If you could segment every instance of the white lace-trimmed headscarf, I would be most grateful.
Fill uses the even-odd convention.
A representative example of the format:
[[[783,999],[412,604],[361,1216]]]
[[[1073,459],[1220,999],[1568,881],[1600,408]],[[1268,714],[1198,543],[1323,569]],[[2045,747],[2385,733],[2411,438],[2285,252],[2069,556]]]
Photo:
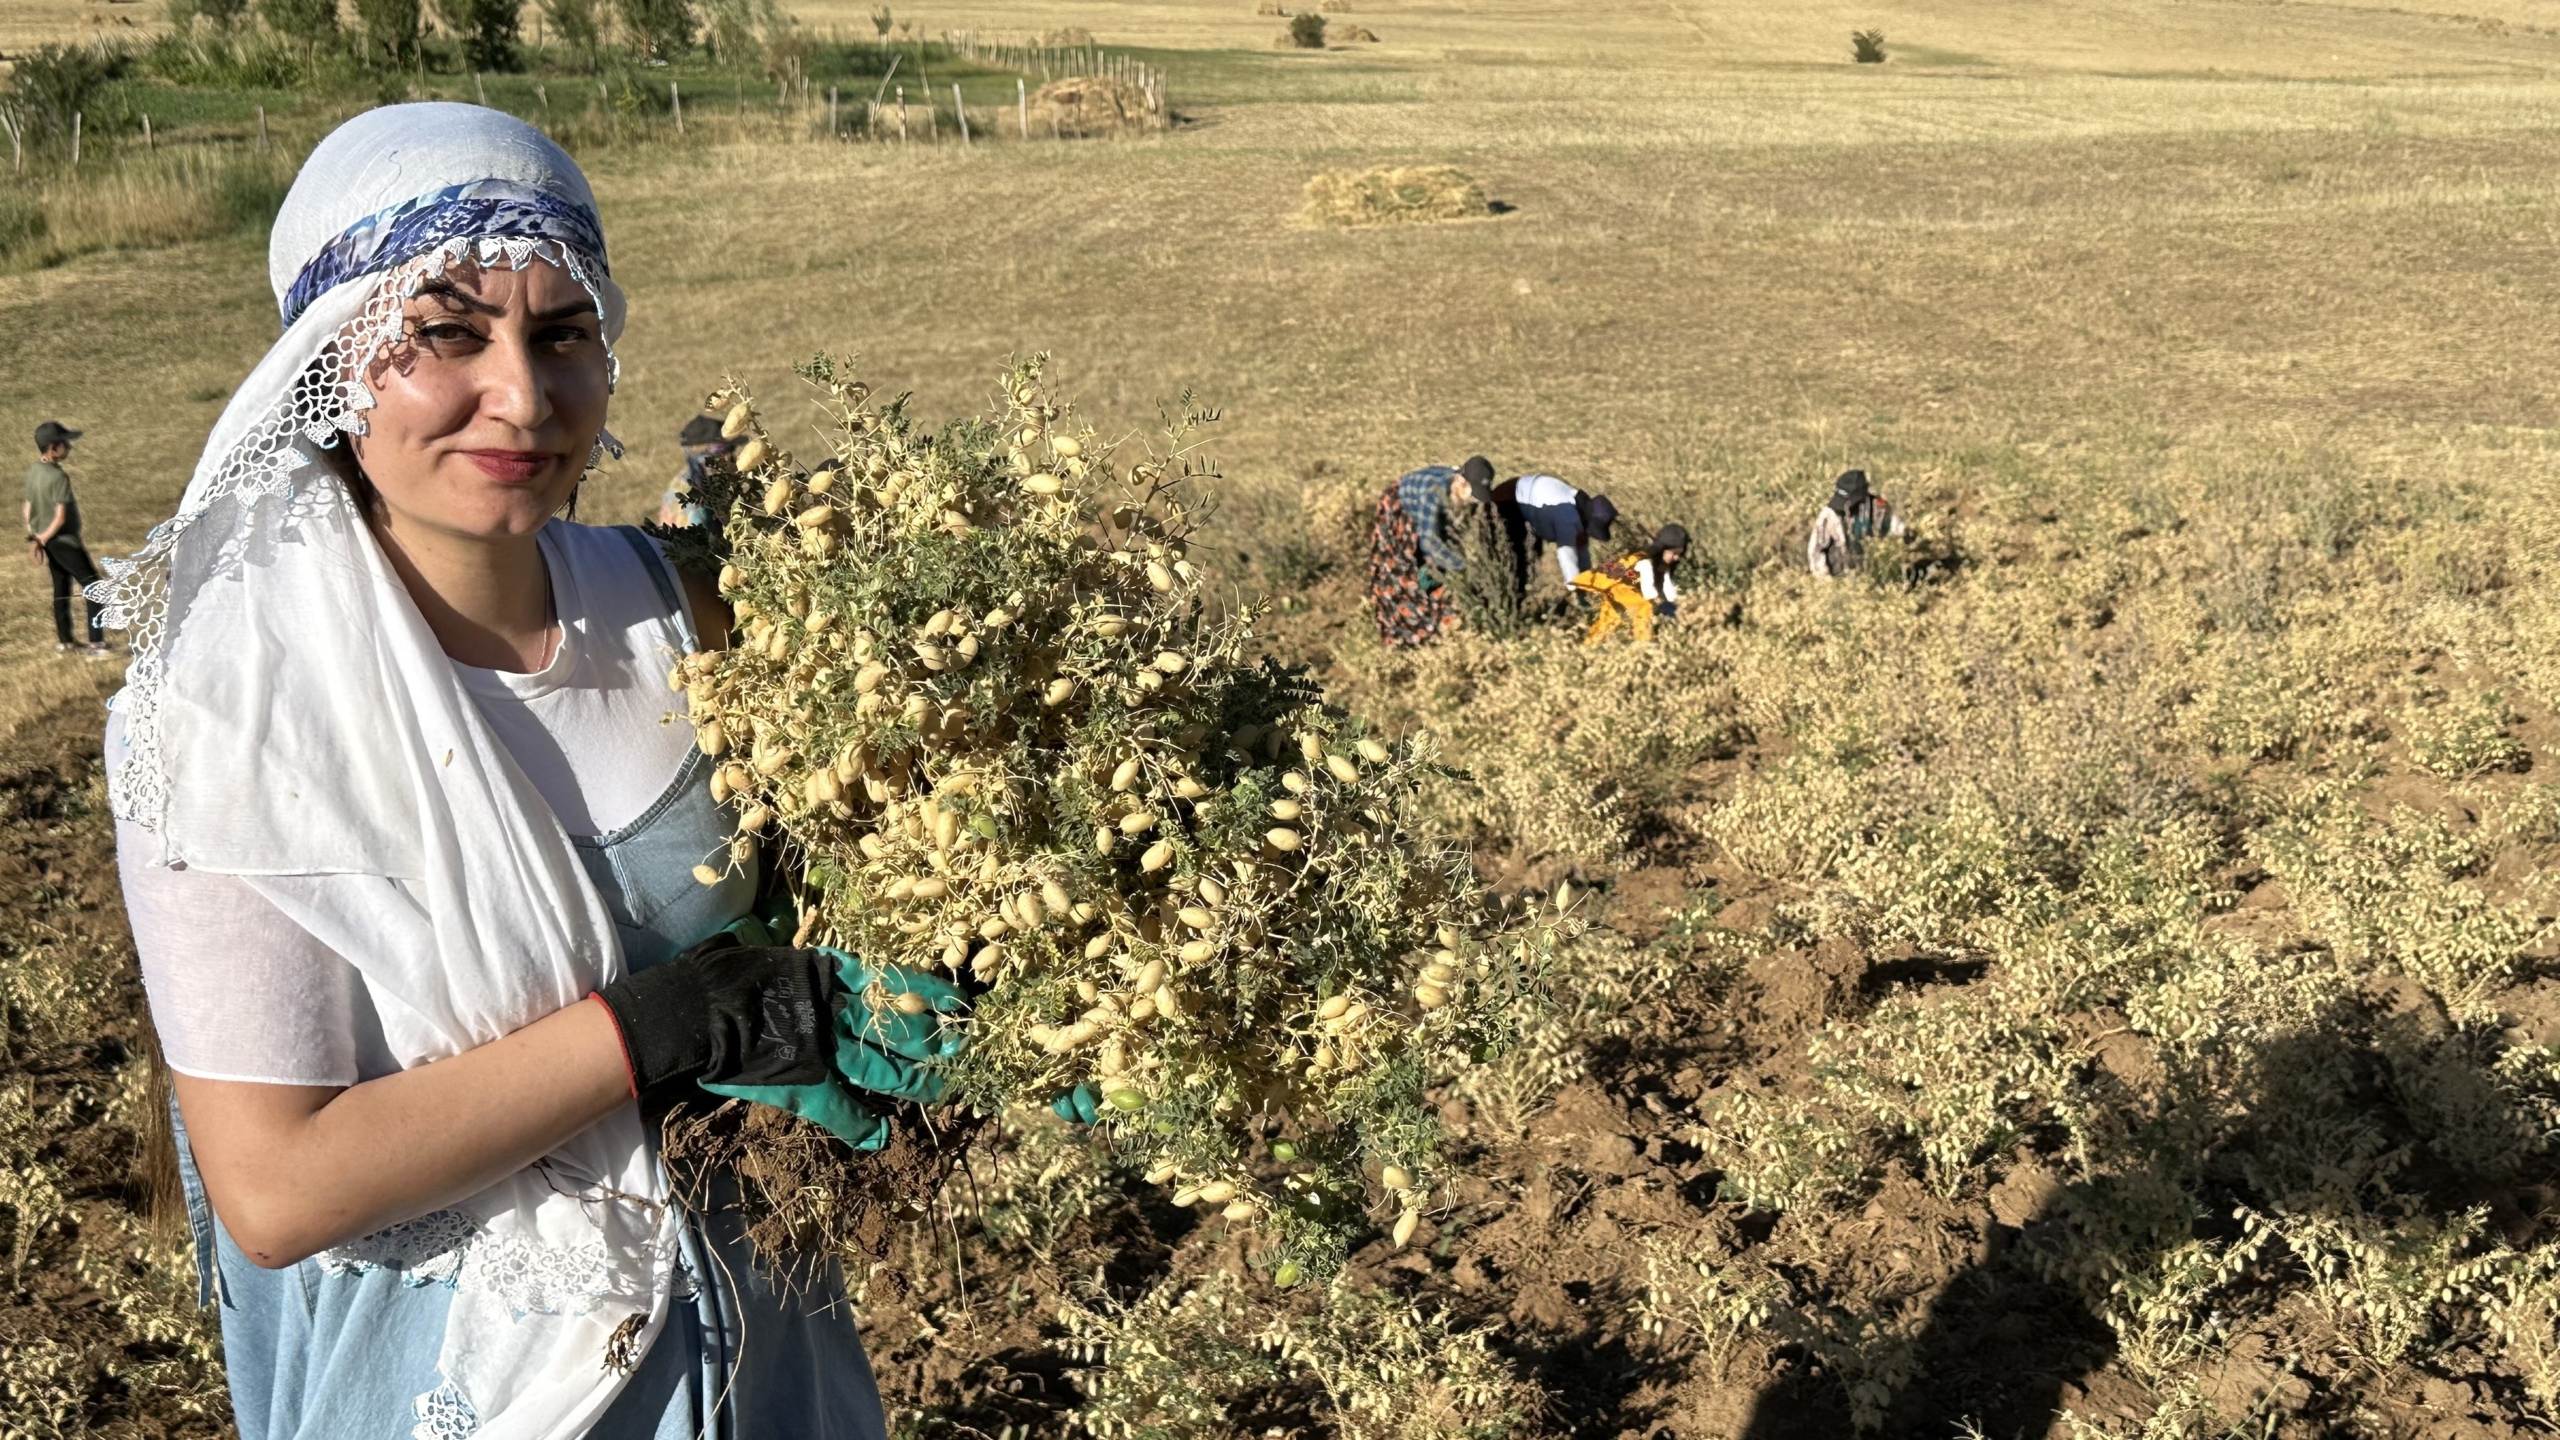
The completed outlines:
[[[624,319],[589,188],[572,160],[540,132],[493,109],[414,103],[368,111],[330,134],[304,164],[274,228],[269,267],[286,329],[217,423],[178,512],[96,587],[113,624],[132,631],[128,686],[117,698],[130,751],[110,790],[115,813],[150,837],[152,862],[238,876],[363,973],[394,1056],[411,1067],[485,1044],[580,999],[623,969],[610,916],[551,811],[491,733],[323,451],[364,430],[367,364],[400,333],[405,302],[449,266],[561,265],[593,294],[609,348]],[[638,1354],[665,1321],[679,1227],[635,1106],[627,1106],[517,1174],[466,1201],[321,1257],[331,1270],[386,1265],[454,1286],[437,1388],[417,1398],[417,1437],[576,1437],[605,1411],[625,1378],[606,1356]]]

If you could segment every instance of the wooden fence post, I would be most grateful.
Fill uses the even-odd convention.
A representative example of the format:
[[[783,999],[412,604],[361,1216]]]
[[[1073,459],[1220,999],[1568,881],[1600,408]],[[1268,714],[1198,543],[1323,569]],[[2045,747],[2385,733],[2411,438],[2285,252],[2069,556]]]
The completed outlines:
[[[141,115],[142,130],[145,137],[147,150],[156,148],[154,140],[150,118],[146,111]]]
[[[684,126],[680,95],[677,82],[671,80],[669,84],[671,107],[677,132],[682,135]]]
[[[967,146],[973,143],[965,111],[965,105],[959,84],[955,82],[952,87],[955,101],[955,114],[963,143]]]
[[[1030,137],[1028,126],[1027,103],[1027,86],[1024,78],[1017,76],[1018,135],[1027,141]]]
[[[75,110],[71,135],[71,164],[75,169],[80,161],[82,137],[82,112]]]
[[[838,87],[831,85],[829,95],[829,117],[831,138],[840,138],[840,128],[838,122]]]
[[[259,137],[259,147],[262,152],[268,148],[269,141],[267,116],[264,108],[261,104],[256,107],[256,114]]]
[[[477,102],[480,106],[486,108],[488,104],[485,92],[485,86],[482,73],[475,70],[474,75],[475,91]]]

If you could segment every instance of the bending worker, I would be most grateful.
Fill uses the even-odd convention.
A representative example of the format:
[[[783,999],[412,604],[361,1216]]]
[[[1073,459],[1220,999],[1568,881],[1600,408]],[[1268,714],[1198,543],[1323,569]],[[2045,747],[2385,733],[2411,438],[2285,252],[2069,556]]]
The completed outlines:
[[[1460,618],[1447,597],[1440,577],[1464,569],[1464,558],[1450,531],[1448,505],[1475,503],[1490,494],[1493,469],[1484,457],[1475,455],[1458,467],[1428,466],[1402,475],[1380,498],[1373,523],[1371,563],[1371,595],[1381,639],[1392,646],[1419,646],[1457,627]]]
[[[1602,567],[1576,575],[1573,584],[1597,597],[1601,611],[1585,635],[1585,644],[1598,643],[1624,623],[1628,624],[1636,643],[1650,643],[1654,637],[1656,616],[1676,618],[1679,593],[1674,574],[1685,553],[1688,537],[1683,526],[1672,524],[1663,526],[1644,549],[1628,553]]]
[[[1866,471],[1852,468],[1838,477],[1830,502],[1817,514],[1807,543],[1809,569],[1817,576],[1836,578],[1860,569],[1865,545],[1870,539],[1900,537],[1906,532],[1904,522],[1885,499],[1871,493]]]
[[[1568,585],[1592,565],[1595,544],[1609,544],[1617,512],[1607,495],[1587,494],[1552,474],[1534,473],[1518,477],[1510,486],[1517,523],[1530,535],[1553,546],[1563,581]]]

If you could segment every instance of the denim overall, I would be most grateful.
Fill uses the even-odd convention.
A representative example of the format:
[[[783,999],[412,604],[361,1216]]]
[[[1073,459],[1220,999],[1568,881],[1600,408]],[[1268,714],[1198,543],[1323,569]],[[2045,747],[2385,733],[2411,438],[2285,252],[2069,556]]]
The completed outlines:
[[[212,1213],[173,1103],[180,1163],[203,1300],[218,1297],[228,1379],[241,1440],[463,1440],[479,1423],[436,1371],[452,1284],[450,1255],[408,1254],[377,1263],[324,1255],[271,1271],[249,1261]],[[735,1211],[716,1208],[688,1215],[676,1293],[667,1322],[615,1403],[587,1434],[595,1440],[886,1440],[881,1402],[835,1265],[784,1294],[753,1264]],[[697,750],[664,792],[636,819],[616,831],[572,842],[612,915],[630,969],[657,964],[748,912],[756,888],[752,873],[701,886],[690,868],[726,845],[731,824],[710,798]],[[696,644],[670,570],[640,531],[624,529],[689,650]]]

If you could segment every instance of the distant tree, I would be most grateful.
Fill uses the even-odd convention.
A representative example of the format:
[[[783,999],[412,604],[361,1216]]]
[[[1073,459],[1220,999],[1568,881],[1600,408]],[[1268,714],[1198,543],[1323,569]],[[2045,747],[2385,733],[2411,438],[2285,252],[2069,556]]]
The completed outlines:
[[[1327,22],[1321,14],[1307,11],[1290,17],[1287,33],[1291,41],[1299,48],[1324,48]]]
[[[704,25],[704,35],[718,64],[734,67],[757,55],[760,35],[777,27],[782,17],[774,0],[700,0],[699,7]]]
[[[689,0],[614,0],[615,10],[623,28],[643,55],[653,59],[670,60],[690,52],[695,41],[696,20]]]
[[[15,57],[12,73],[0,96],[29,140],[46,140],[68,145],[76,115],[85,114],[94,129],[108,86],[125,74],[132,63],[128,53],[101,45],[48,44]]]
[[[585,62],[592,63],[601,51],[604,16],[598,0],[541,0],[541,11],[551,36],[561,46]]]
[[[399,68],[405,56],[415,56],[422,31],[422,10],[420,0],[354,0],[355,15],[362,30],[366,55],[386,60],[393,69]]]
[[[1852,38],[1854,62],[1861,64],[1880,64],[1885,62],[1884,33],[1876,30],[1853,31]]]
[[[521,24],[519,0],[437,0],[438,18],[444,26],[462,39],[470,66],[476,70],[508,70],[518,67]]]
[[[341,34],[336,0],[256,0],[259,17],[272,29],[287,39],[307,45],[315,45],[329,41]]]

